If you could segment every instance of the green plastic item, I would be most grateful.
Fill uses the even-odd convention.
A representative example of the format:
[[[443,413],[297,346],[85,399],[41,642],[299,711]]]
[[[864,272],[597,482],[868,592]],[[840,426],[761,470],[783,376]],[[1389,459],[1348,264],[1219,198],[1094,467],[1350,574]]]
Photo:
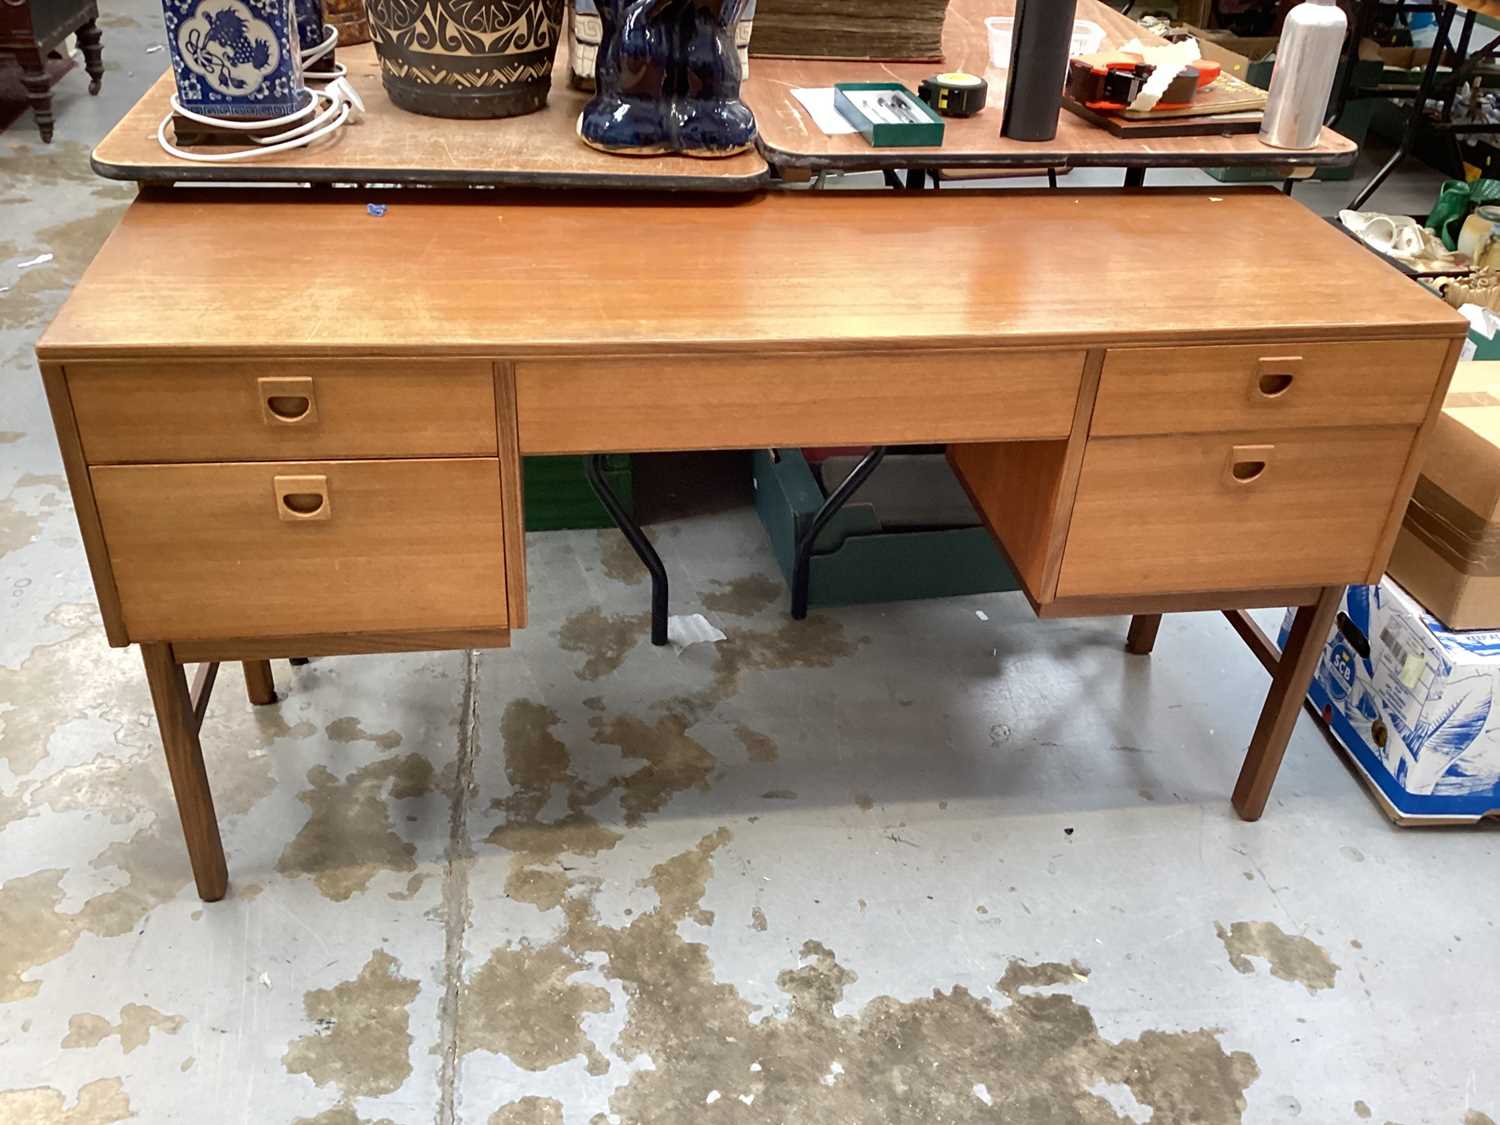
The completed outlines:
[[[817,607],[956,596],[1020,589],[1019,583],[988,530],[982,526],[948,529],[884,531],[873,510],[856,497],[827,524],[817,540],[811,564],[809,605]],[[781,448],[774,456],[767,450],[756,450],[753,459],[756,509],[767,531],[780,569],[790,583],[797,539],[822,504],[825,497],[801,451]]]
[[[583,471],[582,458],[578,456],[529,456],[522,458],[525,529],[531,531],[601,528],[613,526],[613,521],[594,496]],[[629,511],[633,510],[633,475],[630,455],[611,455],[606,462],[604,478]]]
[[[1500,180],[1482,178],[1469,182],[1449,180],[1442,183],[1436,203],[1426,219],[1425,226],[1438,234],[1449,251],[1456,251],[1458,233],[1470,211],[1479,206],[1500,201]]]

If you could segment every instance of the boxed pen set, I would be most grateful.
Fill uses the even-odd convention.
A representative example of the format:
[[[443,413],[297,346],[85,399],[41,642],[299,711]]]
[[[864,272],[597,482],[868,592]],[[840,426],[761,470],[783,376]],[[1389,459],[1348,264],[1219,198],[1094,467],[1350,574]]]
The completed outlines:
[[[943,120],[924,102],[899,83],[873,82],[869,83],[839,83],[834,86],[834,104],[840,114],[855,127],[872,147],[933,147],[942,145],[945,130]]]

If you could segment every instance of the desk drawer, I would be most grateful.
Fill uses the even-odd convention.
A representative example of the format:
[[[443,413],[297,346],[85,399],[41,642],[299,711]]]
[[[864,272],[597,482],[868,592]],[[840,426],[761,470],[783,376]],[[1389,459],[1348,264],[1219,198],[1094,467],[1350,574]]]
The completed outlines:
[[[81,364],[67,366],[68,387],[89,464],[497,455],[497,433],[492,366],[485,362],[426,360],[371,360],[321,363],[261,361],[250,363]]]
[[[1253,345],[1117,349],[1107,352],[1090,432],[1096,436],[1350,425],[1420,424],[1444,367],[1448,340],[1393,340],[1330,343],[1267,343]]]
[[[1370,570],[1416,432],[1411,427],[1089,440],[1056,590],[1059,597],[1191,592],[1324,585],[1363,581]]]
[[[90,474],[128,636],[131,642],[508,626],[503,520],[520,514],[502,512],[500,466],[496,459],[96,466]]]
[[[1070,432],[1086,353],[1079,351],[952,351],[875,354],[713,355],[690,357],[521,361],[516,366],[520,443],[525,453],[629,452],[656,449],[735,449],[773,446],[958,442],[1064,437]]]

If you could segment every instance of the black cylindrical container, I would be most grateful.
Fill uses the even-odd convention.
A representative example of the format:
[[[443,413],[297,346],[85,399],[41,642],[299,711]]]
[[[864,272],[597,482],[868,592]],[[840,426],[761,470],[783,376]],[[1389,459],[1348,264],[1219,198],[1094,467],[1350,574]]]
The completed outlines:
[[[1001,133],[1008,138],[1025,141],[1050,141],[1055,137],[1071,42],[1077,0],[1018,0],[1015,10],[1011,56],[1004,103]]]

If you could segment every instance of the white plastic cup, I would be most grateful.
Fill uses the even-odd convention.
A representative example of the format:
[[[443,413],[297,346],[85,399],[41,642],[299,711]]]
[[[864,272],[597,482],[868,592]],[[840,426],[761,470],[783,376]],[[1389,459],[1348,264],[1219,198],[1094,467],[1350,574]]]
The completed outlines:
[[[1014,26],[1014,17],[991,16],[984,19],[989,41],[990,64],[993,69],[1008,70],[1011,57]],[[1106,38],[1106,31],[1095,22],[1087,20],[1075,20],[1070,48],[1070,55],[1091,54],[1101,50]]]
[[[1075,20],[1070,51],[1073,56],[1097,53],[1102,47],[1106,38],[1106,32],[1100,25],[1088,20]]]
[[[1012,40],[1015,18],[991,16],[984,19],[989,39],[990,63],[993,69],[1008,70],[1012,49]]]

